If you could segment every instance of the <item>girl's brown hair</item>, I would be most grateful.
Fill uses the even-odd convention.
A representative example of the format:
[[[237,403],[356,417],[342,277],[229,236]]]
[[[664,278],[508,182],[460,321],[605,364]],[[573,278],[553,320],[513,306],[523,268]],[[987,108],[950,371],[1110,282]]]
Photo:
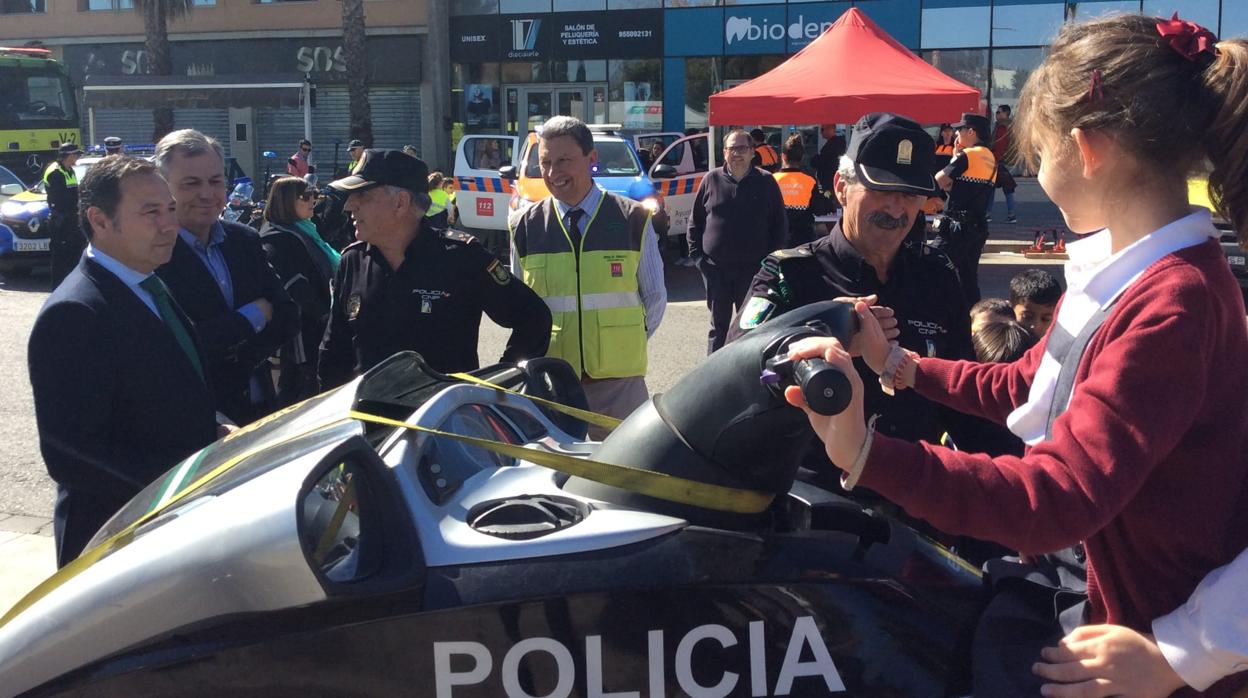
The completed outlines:
[[[299,177],[288,176],[273,181],[263,215],[264,220],[276,225],[293,226],[299,219],[295,207],[295,201],[306,192],[308,185],[306,181]]]
[[[430,190],[432,190],[441,187],[445,179],[445,175],[439,171],[432,171],[427,178],[427,183]]]
[[[1019,152],[1034,167],[1042,144],[1068,143],[1066,138],[1073,128],[1104,132],[1150,167],[1152,172],[1181,186],[1188,176],[1212,164],[1209,173],[1210,197],[1218,212],[1240,232],[1241,245],[1248,241],[1248,41],[1220,40],[1213,51],[1188,58],[1178,52],[1157,30],[1158,18],[1128,15],[1065,25],[1047,56],[1028,81],[1020,97],[1016,133]]]

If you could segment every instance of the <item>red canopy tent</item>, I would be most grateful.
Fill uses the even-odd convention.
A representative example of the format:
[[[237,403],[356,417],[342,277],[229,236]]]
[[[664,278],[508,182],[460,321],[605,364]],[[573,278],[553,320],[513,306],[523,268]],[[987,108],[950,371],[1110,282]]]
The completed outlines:
[[[856,7],[848,10],[818,38],[776,68],[753,80],[710,96],[708,117],[711,125],[853,123],[866,113],[881,111],[895,112],[925,124],[957,121],[962,113],[979,111],[979,91],[947,76],[905,48]]]

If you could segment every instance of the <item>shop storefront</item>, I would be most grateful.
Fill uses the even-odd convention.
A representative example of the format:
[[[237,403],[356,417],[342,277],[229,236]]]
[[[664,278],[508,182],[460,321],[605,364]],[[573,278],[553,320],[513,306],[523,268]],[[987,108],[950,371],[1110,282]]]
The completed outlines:
[[[315,85],[315,101],[311,110],[311,138],[315,144],[314,159],[327,171],[333,166],[335,141],[339,143],[339,165],[348,162],[345,146],[349,136],[349,101],[346,83],[346,68],[340,41],[332,38],[254,39],[173,42],[172,46],[173,72],[181,76],[295,74],[309,77]],[[299,105],[253,106],[238,102],[230,107],[176,107],[175,126],[195,128],[217,138],[249,174],[269,166],[279,172],[305,132],[305,110]],[[377,36],[368,38],[370,102],[376,146],[393,148],[421,142],[420,58],[423,39],[417,36]],[[92,76],[126,76],[146,73],[146,51],[141,43],[65,45],[64,58],[76,85],[88,84]],[[151,110],[112,107],[93,110],[96,137],[117,136],[129,143],[151,143],[152,121]],[[92,127],[84,110],[84,138]],[[275,162],[262,157],[266,150],[279,155]]]
[[[1227,37],[1248,35],[1248,3],[1232,0],[857,0],[776,3],[753,0],[452,0],[453,119],[457,133],[522,132],[552,114],[571,114],[592,122],[622,123],[629,128],[673,131],[706,127],[706,101],[711,93],[759,76],[808,44],[852,5],[858,7],[899,42],[950,75],[981,90],[986,106],[1016,103],[1020,89],[1065,20],[1089,18],[1111,12],[1141,12],[1168,16],[1174,11]],[[869,65],[851,67],[869,72]]]

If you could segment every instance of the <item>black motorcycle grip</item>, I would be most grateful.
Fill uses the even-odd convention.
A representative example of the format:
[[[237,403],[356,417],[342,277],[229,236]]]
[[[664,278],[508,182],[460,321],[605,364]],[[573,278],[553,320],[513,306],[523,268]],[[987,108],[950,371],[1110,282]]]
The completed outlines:
[[[818,358],[808,358],[796,362],[793,371],[794,384],[799,385],[807,405],[816,413],[827,416],[832,416],[840,413],[849,405],[852,395],[851,383],[846,375],[837,368]]]

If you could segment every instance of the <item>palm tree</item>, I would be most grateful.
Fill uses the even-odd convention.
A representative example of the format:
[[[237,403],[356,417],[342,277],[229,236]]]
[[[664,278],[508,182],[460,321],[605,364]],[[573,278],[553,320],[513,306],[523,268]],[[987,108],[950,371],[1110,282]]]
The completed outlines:
[[[136,8],[142,13],[144,25],[145,47],[148,57],[146,73],[159,76],[172,76],[172,61],[168,33],[168,21],[183,17],[191,12],[195,0],[134,0]],[[171,106],[153,107],[153,143],[174,129],[174,114]]]
[[[343,46],[347,77],[349,96],[350,138],[361,140],[367,148],[373,146],[373,136],[367,77],[367,60],[364,7],[363,0],[342,0]]]

